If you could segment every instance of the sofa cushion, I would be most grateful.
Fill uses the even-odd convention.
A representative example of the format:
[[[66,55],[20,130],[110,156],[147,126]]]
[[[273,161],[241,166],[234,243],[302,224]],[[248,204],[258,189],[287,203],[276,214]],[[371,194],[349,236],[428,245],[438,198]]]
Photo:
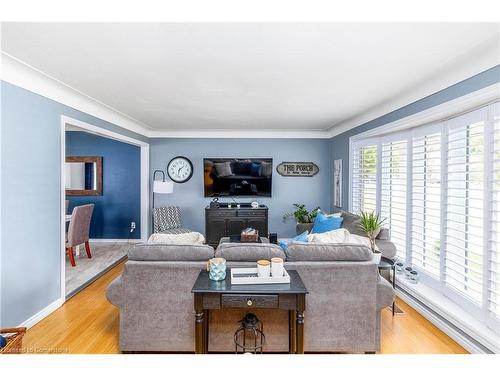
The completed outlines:
[[[169,244],[155,243],[142,243],[131,246],[128,250],[128,259],[138,261],[205,261],[214,257],[214,249],[208,245]]]
[[[373,257],[372,251],[367,247],[362,245],[345,244],[333,244],[311,243],[290,243],[286,251],[286,255],[287,261],[367,261],[372,259]]]
[[[215,257],[220,257],[225,259],[228,261],[256,261],[262,259],[267,259],[269,260],[274,257],[278,257],[282,259],[286,258],[284,251],[278,245],[269,243],[222,243],[216,248]]]

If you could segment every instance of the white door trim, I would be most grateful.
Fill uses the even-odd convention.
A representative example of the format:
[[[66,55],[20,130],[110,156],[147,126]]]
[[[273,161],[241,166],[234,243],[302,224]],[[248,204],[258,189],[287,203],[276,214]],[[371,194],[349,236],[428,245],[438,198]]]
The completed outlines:
[[[84,122],[61,114],[61,124],[60,129],[61,143],[60,151],[61,163],[60,167],[61,195],[60,223],[61,233],[61,277],[60,281],[61,299],[65,301],[66,292],[65,287],[65,260],[66,256],[65,247],[65,227],[66,223],[65,218],[65,170],[64,166],[65,158],[65,137],[66,125],[71,125],[83,129],[88,132],[130,144],[135,145],[140,147],[141,173],[140,189],[141,199],[141,241],[146,241],[148,236],[149,226],[149,144],[145,142]]]

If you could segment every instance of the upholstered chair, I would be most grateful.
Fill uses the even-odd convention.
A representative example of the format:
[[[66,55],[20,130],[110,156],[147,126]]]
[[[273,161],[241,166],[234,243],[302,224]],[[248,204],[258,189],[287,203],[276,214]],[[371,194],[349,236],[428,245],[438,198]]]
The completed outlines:
[[[73,251],[75,246],[82,244],[85,244],[86,253],[88,258],[92,258],[89,242],[90,223],[94,207],[94,204],[88,204],[86,205],[76,206],[73,210],[71,220],[69,225],[66,243],[66,248],[68,256],[72,266],[76,266]]]
[[[182,220],[180,208],[172,206],[165,207],[153,208],[153,229],[154,233],[179,234],[193,232],[190,230],[182,227]]]

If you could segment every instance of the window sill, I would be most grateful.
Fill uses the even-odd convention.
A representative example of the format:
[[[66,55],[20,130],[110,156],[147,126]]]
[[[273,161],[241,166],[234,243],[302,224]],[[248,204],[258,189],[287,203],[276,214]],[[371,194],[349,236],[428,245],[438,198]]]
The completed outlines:
[[[397,296],[414,308],[467,350],[472,353],[486,353],[491,352],[496,353],[500,353],[500,335],[494,331],[465,311],[458,305],[437,291],[421,282],[417,284],[413,284],[397,274],[396,282]]]

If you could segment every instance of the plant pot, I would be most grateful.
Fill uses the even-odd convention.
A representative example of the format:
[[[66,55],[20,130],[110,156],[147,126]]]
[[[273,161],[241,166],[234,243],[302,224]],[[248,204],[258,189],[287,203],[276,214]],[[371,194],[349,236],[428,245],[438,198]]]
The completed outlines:
[[[373,251],[373,259],[376,264],[380,264],[381,259],[382,255],[383,254],[379,251],[375,251],[374,253]]]
[[[297,235],[301,234],[307,230],[309,233],[312,229],[313,225],[313,223],[297,223],[296,226],[296,231]]]

